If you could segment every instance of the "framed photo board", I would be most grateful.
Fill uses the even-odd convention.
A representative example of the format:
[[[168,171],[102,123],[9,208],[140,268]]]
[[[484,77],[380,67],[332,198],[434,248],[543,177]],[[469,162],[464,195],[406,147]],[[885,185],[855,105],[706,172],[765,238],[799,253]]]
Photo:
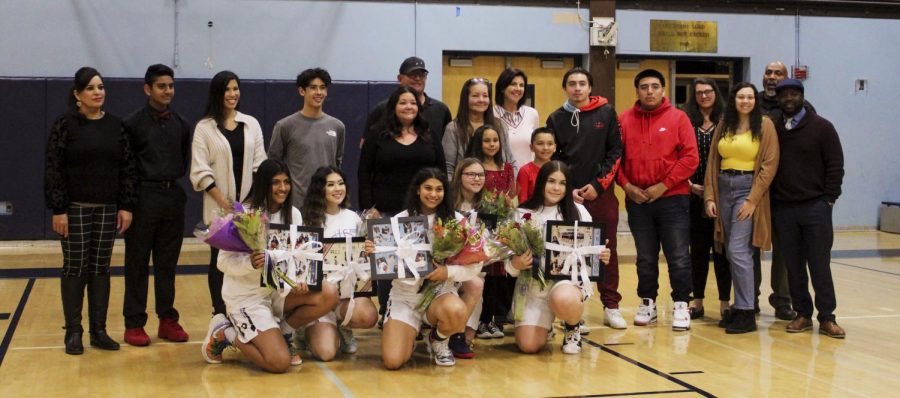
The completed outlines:
[[[341,269],[347,266],[346,254],[347,244],[345,238],[326,238],[322,240],[324,244],[323,251],[325,263],[337,265]],[[355,237],[351,239],[351,260],[370,268],[368,265],[369,259],[365,252],[364,247],[365,237]],[[375,285],[371,279],[364,282],[358,280],[353,291],[355,297],[370,297],[376,295]],[[338,272],[338,270],[325,270],[325,279],[331,272]],[[343,291],[341,284],[346,281],[341,280],[338,285],[339,291]]]
[[[392,251],[378,253],[372,253],[369,258],[372,280],[384,280],[397,279],[399,276],[397,267],[400,266],[400,258]],[[401,236],[410,236],[414,243],[429,244],[428,235],[429,224],[426,216],[418,216],[414,217],[398,217],[399,232]],[[377,247],[396,247],[396,242],[391,229],[391,219],[387,218],[367,220],[368,238],[372,240]],[[428,275],[433,269],[431,251],[419,251],[414,260],[423,262],[416,270],[420,276]],[[406,277],[413,278],[412,271],[406,268]]]
[[[299,250],[303,244],[311,241],[322,242],[323,229],[293,225],[271,223],[267,232],[267,250]],[[323,281],[323,261],[298,258],[296,260],[295,275],[290,275],[294,280],[305,282],[311,291],[321,291]],[[272,264],[267,264],[263,273],[261,284],[271,286],[285,283],[274,276],[274,269],[286,274],[288,270],[288,263],[286,259]],[[271,260],[267,259],[267,263]]]
[[[590,222],[578,222],[577,232],[575,228],[575,223],[551,220],[546,222],[545,238],[546,242],[556,243],[569,247],[573,246],[576,238],[580,247],[604,245],[606,239],[605,230],[605,224]],[[570,273],[563,273],[563,266],[567,254],[546,249],[541,264],[546,278],[552,280],[567,280],[571,278]],[[585,256],[585,261],[589,268],[589,280],[594,281],[603,280],[604,267],[597,254]]]

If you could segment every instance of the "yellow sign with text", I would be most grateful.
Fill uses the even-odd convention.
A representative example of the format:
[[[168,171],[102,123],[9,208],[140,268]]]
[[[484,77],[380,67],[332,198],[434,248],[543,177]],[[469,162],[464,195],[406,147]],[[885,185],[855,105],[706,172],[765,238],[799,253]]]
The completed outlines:
[[[717,53],[717,22],[709,21],[652,20],[650,21],[650,50],[657,52],[684,52]]]

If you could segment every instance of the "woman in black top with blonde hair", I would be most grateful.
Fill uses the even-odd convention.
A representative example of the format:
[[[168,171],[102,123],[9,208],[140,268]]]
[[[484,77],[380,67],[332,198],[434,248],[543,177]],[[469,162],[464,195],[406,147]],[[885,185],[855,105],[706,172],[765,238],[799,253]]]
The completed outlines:
[[[85,286],[88,290],[90,345],[107,350],[119,350],[119,344],[110,338],[105,330],[110,290],[109,266],[115,235],[126,231],[131,223],[133,206],[135,202],[137,177],[135,160],[130,150],[121,119],[102,110],[105,99],[105,89],[102,76],[95,68],[82,67],[75,74],[73,87],[69,100],[70,109],[56,119],[52,126],[46,150],[45,187],[45,203],[53,212],[52,222],[53,230],[60,235],[63,254],[61,293],[66,331],[64,340],[66,354],[76,355],[83,354],[81,317]]]

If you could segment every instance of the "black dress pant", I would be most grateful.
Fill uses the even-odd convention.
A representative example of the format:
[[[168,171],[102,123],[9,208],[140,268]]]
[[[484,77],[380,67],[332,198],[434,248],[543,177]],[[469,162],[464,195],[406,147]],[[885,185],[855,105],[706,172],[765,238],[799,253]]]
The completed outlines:
[[[125,293],[123,311],[126,328],[144,327],[148,318],[146,311],[149,279],[149,263],[152,256],[153,263],[155,303],[155,310],[158,318],[178,320],[179,314],[174,307],[176,267],[183,241],[186,196],[180,185],[174,184],[167,187],[153,185],[141,186],[138,201],[134,210],[132,224],[125,234]]]
[[[835,320],[834,311],[836,307],[836,298],[830,266],[830,258],[833,241],[832,208],[823,198],[800,202],[772,202],[772,212],[774,243],[787,269],[790,292],[794,309],[799,315],[812,319],[813,303],[818,312],[817,319],[821,322]],[[815,294],[814,303],[808,289],[810,278]]]

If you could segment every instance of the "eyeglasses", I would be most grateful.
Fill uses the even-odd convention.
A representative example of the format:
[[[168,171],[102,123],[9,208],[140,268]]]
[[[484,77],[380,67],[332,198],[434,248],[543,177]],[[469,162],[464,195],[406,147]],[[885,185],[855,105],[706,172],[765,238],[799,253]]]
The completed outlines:
[[[466,178],[475,179],[481,179],[485,178],[485,173],[465,172],[461,175],[468,177]]]
[[[708,97],[714,95],[715,91],[712,89],[708,89],[710,90],[696,91],[696,95],[700,96],[701,97]]]
[[[429,72],[421,70],[416,70],[406,74],[404,74],[408,77],[412,79],[422,79],[427,78]]]

